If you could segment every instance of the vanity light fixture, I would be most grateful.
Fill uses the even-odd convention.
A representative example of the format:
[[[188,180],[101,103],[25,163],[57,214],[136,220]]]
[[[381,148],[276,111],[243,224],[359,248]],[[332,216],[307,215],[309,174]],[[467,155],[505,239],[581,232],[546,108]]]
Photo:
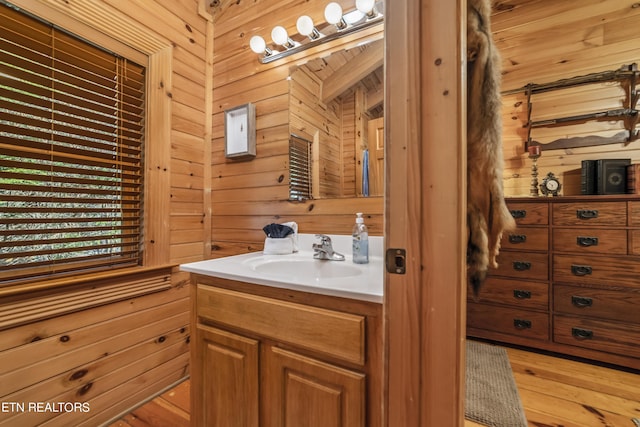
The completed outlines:
[[[384,0],[355,0],[356,9],[344,14],[341,5],[333,1],[327,5],[324,12],[326,23],[317,27],[309,16],[305,15],[299,17],[295,25],[299,35],[290,37],[285,27],[281,26],[275,26],[270,34],[273,41],[273,49],[268,46],[263,37],[255,35],[251,38],[249,44],[252,51],[260,56],[259,60],[263,65],[321,44],[376,25],[382,23],[384,16]]]

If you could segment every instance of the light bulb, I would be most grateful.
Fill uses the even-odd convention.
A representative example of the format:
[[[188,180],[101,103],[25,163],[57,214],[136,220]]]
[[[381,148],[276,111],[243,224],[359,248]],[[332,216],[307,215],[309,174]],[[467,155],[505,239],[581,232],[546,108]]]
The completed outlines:
[[[330,24],[337,25],[342,21],[342,8],[339,3],[334,2],[330,2],[326,7],[324,13],[326,21]]]
[[[261,37],[256,35],[256,36],[251,37],[250,42],[250,47],[253,52],[259,54],[265,52],[266,48],[266,44],[265,40]]]
[[[375,4],[375,0],[356,0],[356,8],[361,12],[368,15],[373,9]]]
[[[317,39],[320,35],[318,31],[315,27],[312,20],[309,16],[303,15],[298,18],[297,23],[297,29],[300,34],[304,36],[308,36],[309,38],[313,40]]]
[[[308,16],[304,15],[298,18],[297,23],[297,29],[300,34],[305,36],[309,36],[313,31],[314,27],[312,19]]]
[[[287,44],[288,40],[289,39],[288,34],[285,28],[281,26],[277,26],[273,28],[271,35],[273,42],[279,45],[283,45]]]

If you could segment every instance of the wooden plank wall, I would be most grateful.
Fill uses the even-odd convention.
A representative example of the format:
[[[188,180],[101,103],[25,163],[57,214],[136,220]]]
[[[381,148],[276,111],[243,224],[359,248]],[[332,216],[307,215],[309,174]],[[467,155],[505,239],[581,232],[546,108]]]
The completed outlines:
[[[211,170],[210,165],[212,44],[212,21],[202,0],[171,0],[70,2],[63,0],[14,0],[23,8],[74,31],[88,28],[102,45],[110,36],[140,52],[152,54],[149,75],[161,75],[150,89],[150,123],[155,123],[148,139],[145,246],[149,251],[146,267],[163,266],[151,279],[135,280],[126,275],[104,274],[55,282],[51,281],[30,287],[50,289],[4,295],[7,288],[0,288],[0,402],[88,402],[79,411],[0,411],[0,426],[33,425],[102,425],[189,375],[189,298],[188,275],[171,266],[205,258],[210,252],[210,225],[208,204]],[[98,283],[105,297],[96,296]],[[145,286],[151,286],[147,292],[137,292]]]
[[[267,64],[260,64],[257,56],[249,48],[249,39],[254,35],[260,35],[269,43],[271,30],[275,25],[283,25],[291,35],[296,33],[295,24],[299,15],[308,14],[316,23],[324,22],[323,13],[326,1],[264,0],[253,2],[222,2],[213,7],[214,23],[212,162],[212,247],[211,257],[217,257],[261,249],[264,241],[263,226],[273,222],[297,221],[301,233],[320,233],[347,234],[351,232],[356,212],[365,212],[371,234],[382,235],[383,217],[383,198],[321,199],[297,203],[287,201],[288,191],[289,81],[290,67],[305,62],[305,56],[326,54],[330,51],[354,46],[359,39],[371,37],[378,39],[382,37],[382,27],[378,26],[359,33],[355,36],[324,44],[303,54],[298,54]],[[257,125],[257,157],[249,161],[231,161],[224,158],[224,110],[252,101],[256,105]],[[345,11],[354,9],[354,1],[340,0]]]
[[[3,318],[10,312],[29,310],[28,322],[16,324],[0,333],[0,399],[4,402],[18,402],[26,404],[55,405],[66,402],[81,402],[86,404],[83,410],[42,410],[15,407],[0,413],[0,426],[29,426],[42,424],[60,426],[96,426],[122,413],[187,376],[189,363],[189,312],[189,288],[170,282],[170,276],[166,276],[168,290],[120,300],[77,311],[67,300],[71,293],[78,299],[87,292],[86,287],[81,284],[63,295],[49,293],[21,299],[13,304],[5,302],[0,308]],[[103,286],[108,289],[114,280],[107,280]]]
[[[361,171],[362,165],[361,159],[363,149],[367,148],[367,129],[366,124],[368,121],[364,113],[365,109],[364,103],[365,99],[362,88],[357,86],[354,93],[342,100],[342,115],[343,125],[342,132],[341,163],[342,167],[341,174],[342,181],[341,186],[343,197],[356,197],[356,194],[362,194],[362,183],[357,178],[363,176]]]
[[[640,63],[640,9],[637,2],[629,0],[568,0],[564,1],[544,0],[496,0],[492,22],[494,38],[502,56],[503,78],[503,90],[520,88],[529,83],[545,83],[567,78],[620,68],[623,64]],[[533,105],[531,112],[533,121],[580,114],[603,110],[624,108],[628,95],[616,83],[602,83],[569,90],[555,91],[532,96]],[[505,96],[503,113],[505,168],[505,193],[512,196],[528,195],[531,178],[531,161],[524,152],[524,142],[526,138],[527,108],[526,95],[522,94]],[[568,193],[579,191],[570,173],[579,169],[581,160],[607,158],[630,158],[634,162],[640,162],[640,139],[628,144],[618,144],[544,151],[538,162],[539,180],[551,171],[564,182]],[[533,129],[532,138],[544,143],[560,138],[595,135],[610,136],[625,129],[621,120],[588,121],[570,126]]]

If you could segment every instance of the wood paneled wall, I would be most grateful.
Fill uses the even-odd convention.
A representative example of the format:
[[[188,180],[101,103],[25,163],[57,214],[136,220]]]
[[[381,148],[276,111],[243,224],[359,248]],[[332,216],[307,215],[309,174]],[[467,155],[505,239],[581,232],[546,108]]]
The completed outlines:
[[[171,281],[171,268],[127,278],[120,277],[121,285],[112,278],[86,281],[65,289],[65,293],[45,292],[5,299],[0,307],[2,327],[11,326],[0,331],[0,399],[3,403],[17,402],[25,406],[0,411],[0,426],[32,426],[44,424],[54,426],[95,426],[123,413],[164,389],[187,377],[189,370],[189,312],[189,287]],[[34,405],[58,407],[66,402],[84,403],[83,409],[38,410]],[[129,296],[137,288],[143,288],[154,281],[157,289],[151,288],[137,296]]]
[[[211,181],[210,146],[212,114],[212,19],[205,6],[209,3],[201,0],[154,0],[70,2],[63,0],[10,0],[27,10],[109,49],[113,41],[149,58],[148,125],[145,183],[145,273],[104,273],[27,285],[22,289],[0,288],[0,401],[46,403],[87,402],[82,411],[21,411],[19,407],[0,414],[0,426],[32,425],[100,426],[189,375],[189,301],[188,274],[179,272],[175,265],[206,258],[210,251],[209,186]]]
[[[503,74],[503,90],[520,88],[529,83],[542,84],[562,79],[621,68],[623,64],[640,63],[640,8],[635,0],[568,0],[564,1],[544,0],[498,0],[495,5],[492,26],[495,40],[502,56]],[[600,83],[570,90],[566,89],[532,96],[531,120],[543,120],[613,109],[625,108],[628,94],[616,83]],[[528,195],[531,178],[531,161],[524,152],[528,115],[525,91],[519,94],[504,96],[503,123],[504,127],[505,179],[505,194],[510,195]],[[607,158],[630,158],[634,162],[640,162],[640,139],[627,144],[617,144],[544,151],[538,162],[539,180],[551,171],[565,183],[565,191],[573,193],[580,192],[569,172],[579,169],[581,160]],[[545,143],[559,138],[613,135],[624,130],[624,123],[620,120],[602,120],[562,126],[532,129],[532,139]]]
[[[323,22],[324,1],[270,0],[253,2],[221,2],[213,8],[214,20],[212,163],[212,235],[212,258],[261,249],[264,241],[263,226],[273,222],[297,221],[301,233],[317,233],[350,234],[356,212],[364,212],[371,234],[383,235],[383,198],[322,199],[297,203],[288,201],[289,82],[290,67],[305,62],[305,56],[325,54],[333,50],[354,46],[361,39],[382,38],[382,26],[363,31],[354,36],[327,43],[306,52],[263,65],[249,47],[249,39],[254,35],[259,35],[269,42],[272,27],[282,25],[292,34],[296,34],[295,23],[300,15],[307,14],[316,22]],[[257,126],[257,157],[249,161],[232,161],[224,158],[224,110],[249,102],[256,104]],[[354,9],[354,1],[340,0],[345,11]]]

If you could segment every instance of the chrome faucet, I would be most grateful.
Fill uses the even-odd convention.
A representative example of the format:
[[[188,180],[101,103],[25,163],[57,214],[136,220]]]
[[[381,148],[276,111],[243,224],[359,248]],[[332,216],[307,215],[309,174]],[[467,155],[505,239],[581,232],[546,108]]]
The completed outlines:
[[[331,238],[329,236],[322,234],[316,234],[315,237],[321,239],[320,243],[315,243],[312,245],[314,252],[313,258],[315,259],[328,260],[341,261],[345,260],[345,256],[333,250]]]

